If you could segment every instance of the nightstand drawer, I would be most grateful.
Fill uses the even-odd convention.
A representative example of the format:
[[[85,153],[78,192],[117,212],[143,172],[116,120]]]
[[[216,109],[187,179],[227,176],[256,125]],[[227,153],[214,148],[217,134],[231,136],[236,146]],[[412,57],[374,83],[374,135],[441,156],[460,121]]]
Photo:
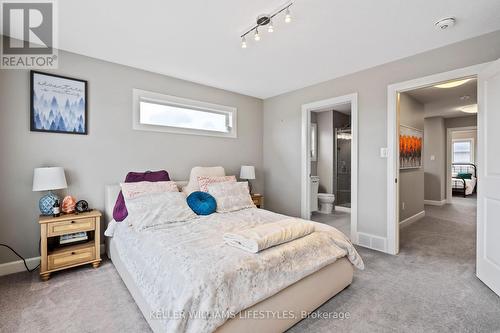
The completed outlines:
[[[47,236],[49,237],[62,235],[77,232],[95,230],[95,218],[84,218],[82,219],[78,219],[59,222],[51,223],[48,225]]]
[[[91,243],[90,246],[82,247],[74,249],[69,249],[66,251],[61,249],[56,253],[48,256],[48,270],[52,270],[67,266],[75,265],[81,263],[90,261],[95,259],[95,248]]]
[[[261,202],[260,198],[253,198],[253,203],[256,205],[260,205],[260,200]]]

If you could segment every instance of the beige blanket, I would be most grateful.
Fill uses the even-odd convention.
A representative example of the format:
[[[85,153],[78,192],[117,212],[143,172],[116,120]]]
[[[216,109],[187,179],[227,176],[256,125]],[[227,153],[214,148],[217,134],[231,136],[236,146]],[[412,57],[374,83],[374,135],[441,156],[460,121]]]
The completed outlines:
[[[276,222],[260,225],[239,231],[224,234],[223,239],[227,244],[252,253],[257,253],[268,248],[295,240],[296,239],[306,236],[314,232],[314,225],[310,222],[305,221],[293,218],[288,218]]]

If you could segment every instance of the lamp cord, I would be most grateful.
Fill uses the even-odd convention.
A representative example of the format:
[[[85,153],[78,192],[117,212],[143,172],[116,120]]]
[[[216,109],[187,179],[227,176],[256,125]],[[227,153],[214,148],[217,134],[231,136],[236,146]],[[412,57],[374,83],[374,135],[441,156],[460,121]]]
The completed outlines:
[[[0,246],[3,246],[8,248],[9,249],[23,261],[25,267],[28,272],[32,272],[36,270],[40,265],[40,263],[35,267],[31,269],[28,267],[26,262],[25,258],[21,256],[18,252],[13,249],[13,248],[6,244],[0,243]],[[41,240],[39,240],[39,254],[40,252]]]

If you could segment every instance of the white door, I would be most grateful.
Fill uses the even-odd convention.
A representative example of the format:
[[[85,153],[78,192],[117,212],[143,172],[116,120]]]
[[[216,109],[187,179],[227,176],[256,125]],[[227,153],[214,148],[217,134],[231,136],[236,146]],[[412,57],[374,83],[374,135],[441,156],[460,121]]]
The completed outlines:
[[[500,295],[500,143],[500,58],[486,68],[479,76],[478,87],[478,104],[479,108],[478,119],[478,149],[479,158],[478,173],[478,190],[477,225],[477,276],[481,280],[498,295]]]

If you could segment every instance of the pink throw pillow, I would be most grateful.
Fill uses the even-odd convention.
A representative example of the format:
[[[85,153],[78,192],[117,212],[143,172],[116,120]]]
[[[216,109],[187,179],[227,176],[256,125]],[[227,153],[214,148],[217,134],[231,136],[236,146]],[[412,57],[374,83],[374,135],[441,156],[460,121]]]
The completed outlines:
[[[197,178],[200,191],[204,192],[208,192],[208,186],[211,184],[224,182],[228,182],[235,183],[236,181],[236,177],[234,176],[198,176]]]

